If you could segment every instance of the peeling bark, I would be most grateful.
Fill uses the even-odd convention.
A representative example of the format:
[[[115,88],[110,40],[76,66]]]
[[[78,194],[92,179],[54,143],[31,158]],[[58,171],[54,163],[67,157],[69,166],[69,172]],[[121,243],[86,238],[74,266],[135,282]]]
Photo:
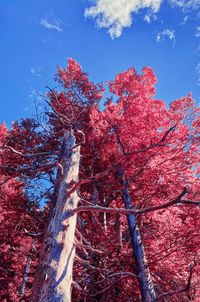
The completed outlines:
[[[156,294],[155,293],[154,286],[148,266],[147,259],[146,259],[144,247],[142,243],[142,240],[139,227],[138,227],[136,218],[135,214],[128,214],[127,217],[129,227],[129,231],[131,239],[132,246],[134,254],[135,263],[136,263],[137,274],[139,277],[139,281],[140,291],[142,299],[143,302],[157,302]],[[127,209],[132,209],[133,205],[128,189],[128,184],[122,172],[121,174],[121,178],[123,185],[124,189],[123,190],[123,197],[126,210]]]
[[[79,200],[77,191],[75,191],[70,194],[69,193],[71,185],[78,182],[79,165],[80,157],[80,146],[75,147],[75,138],[73,134],[68,132],[65,136],[60,164],[62,167],[62,174],[58,182],[57,197],[54,208],[52,210],[48,225],[44,235],[43,246],[41,252],[40,260],[34,283],[31,302],[71,302],[71,291],[72,277],[73,261],[75,253],[74,237],[76,222],[76,215],[71,215],[71,210],[77,207]]]

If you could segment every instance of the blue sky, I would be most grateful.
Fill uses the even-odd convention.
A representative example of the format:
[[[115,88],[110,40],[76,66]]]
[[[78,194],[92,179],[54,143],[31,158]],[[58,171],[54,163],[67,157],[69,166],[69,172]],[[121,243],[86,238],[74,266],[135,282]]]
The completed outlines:
[[[53,79],[58,65],[65,67],[67,58],[71,57],[78,61],[89,74],[91,79],[96,82],[112,80],[115,74],[125,70],[129,67],[135,67],[140,73],[143,66],[151,66],[158,77],[157,92],[157,97],[168,103],[191,92],[198,103],[200,99],[200,0],[112,0],[98,0],[94,1],[80,0],[0,0],[0,35],[1,39],[0,52],[0,65],[1,101],[0,122],[6,121],[6,125],[10,126],[11,122],[22,117],[31,116],[34,111],[33,100],[45,92],[45,85],[55,86]]]

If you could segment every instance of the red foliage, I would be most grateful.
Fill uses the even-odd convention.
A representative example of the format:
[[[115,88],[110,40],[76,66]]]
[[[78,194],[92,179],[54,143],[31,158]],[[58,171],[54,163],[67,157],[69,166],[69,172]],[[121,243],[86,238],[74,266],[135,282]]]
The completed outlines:
[[[96,85],[89,80],[86,74],[74,60],[70,59],[66,69],[58,68],[57,81],[61,84],[62,90],[55,91],[51,90],[46,94],[50,108],[46,115],[48,127],[42,129],[35,120],[28,119],[14,125],[12,130],[7,134],[2,125],[0,129],[1,145],[9,137],[6,142],[6,155],[2,156],[2,178],[11,177],[11,183],[19,184],[11,193],[8,182],[5,188],[9,193],[9,209],[5,198],[3,198],[3,214],[6,218],[10,243],[5,243],[5,251],[16,245],[15,227],[19,216],[24,218],[19,230],[31,225],[32,216],[27,216],[24,207],[18,209],[16,203],[19,199],[25,202],[22,192],[21,184],[12,178],[20,176],[24,181],[28,179],[48,179],[55,188],[54,193],[46,196],[53,201],[56,193],[56,174],[58,183],[60,174],[59,168],[56,164],[62,151],[62,141],[64,132],[73,129],[77,139],[77,144],[81,144],[80,185],[81,205],[88,205],[118,208],[124,208],[122,194],[123,188],[118,175],[119,170],[123,170],[128,183],[134,209],[141,210],[157,206],[161,209],[136,216],[140,230],[157,296],[160,297],[159,301],[198,301],[200,280],[198,276],[200,235],[198,231],[200,226],[197,218],[199,213],[198,205],[200,192],[199,169],[199,109],[190,95],[172,102],[169,107],[162,101],[154,99],[156,78],[151,68],[145,67],[140,75],[132,68],[117,75],[113,82],[107,82],[112,96],[107,100],[104,110],[100,110],[99,105],[104,89],[100,83]],[[133,254],[130,242],[126,217],[121,215],[86,212],[81,212],[78,217],[76,240],[77,252],[74,269],[73,301],[139,301],[140,295]],[[188,191],[177,203],[169,207],[164,205],[177,198],[184,190]],[[5,252],[4,257],[6,264],[17,269],[18,257],[8,262]],[[17,257],[20,246],[9,252],[13,257]],[[30,244],[30,238],[24,237],[19,244]],[[22,280],[22,266],[19,266],[18,282]],[[28,255],[22,252],[23,264]],[[191,282],[187,283],[191,276]]]
[[[42,224],[39,220],[40,213],[36,215],[35,211],[30,211],[27,200],[24,194],[24,186],[22,182],[8,175],[0,174],[0,231],[1,253],[0,260],[0,294],[2,301],[27,301],[27,299],[30,295],[33,278],[33,271],[35,268],[38,258],[38,253],[39,243],[37,239],[34,239],[26,233],[31,232],[38,232]],[[0,146],[3,145],[8,137],[8,132],[4,124],[0,126]],[[29,257],[31,258],[29,271],[27,280],[24,286],[25,293],[23,294],[22,286],[24,281],[26,264]],[[7,153],[1,151],[0,165],[3,161],[3,158],[7,157]],[[32,246],[33,240],[35,240],[34,249]]]

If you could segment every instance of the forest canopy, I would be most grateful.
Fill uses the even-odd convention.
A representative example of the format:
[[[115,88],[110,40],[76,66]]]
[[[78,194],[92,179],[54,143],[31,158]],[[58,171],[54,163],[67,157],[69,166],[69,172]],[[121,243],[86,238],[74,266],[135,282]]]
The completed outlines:
[[[2,301],[30,301],[34,302],[55,301],[105,301],[159,302],[174,301],[199,301],[200,293],[199,260],[200,232],[199,212],[200,198],[200,166],[199,162],[200,148],[200,110],[190,94],[167,104],[155,98],[157,79],[151,67],[144,67],[140,75],[133,67],[115,76],[114,80],[107,82],[110,94],[103,107],[105,85],[93,83],[75,60],[69,58],[67,68],[57,68],[56,89],[47,87],[47,93],[43,96],[44,108],[33,117],[14,122],[9,131],[3,123],[0,127],[0,132],[1,236],[1,291]]]

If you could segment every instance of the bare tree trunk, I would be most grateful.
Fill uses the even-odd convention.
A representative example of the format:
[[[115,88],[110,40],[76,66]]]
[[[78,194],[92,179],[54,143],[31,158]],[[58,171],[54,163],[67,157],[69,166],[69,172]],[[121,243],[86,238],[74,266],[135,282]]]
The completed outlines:
[[[103,221],[105,234],[107,235],[107,216],[105,211],[103,214]]]
[[[115,219],[116,223],[115,221],[115,226],[117,241],[121,249],[122,245],[122,229],[120,220],[120,216],[117,212],[115,215]]]
[[[57,199],[54,207],[52,210],[48,225],[44,236],[39,265],[33,287],[31,302],[71,302],[71,289],[72,277],[73,261],[75,253],[74,237],[76,222],[76,215],[71,216],[70,210],[77,207],[79,198],[76,190],[68,196],[68,192],[70,191],[70,186],[78,181],[80,154],[80,147],[75,147],[75,138],[72,132],[65,134],[62,157],[60,162],[62,173],[60,180],[58,179]]]
[[[20,291],[21,296],[23,296],[25,294],[26,288],[27,283],[29,276],[31,265],[33,253],[35,249],[35,242],[34,238],[30,239],[32,240],[30,252],[27,258],[27,260],[23,276],[23,280]]]
[[[137,224],[136,217],[134,214],[129,214],[127,216],[129,228],[129,231],[131,239],[135,262],[136,264],[137,273],[139,277],[139,281],[140,289],[142,300],[144,302],[156,302],[157,300],[154,288],[154,285],[152,280],[148,266],[147,260],[145,254],[144,246],[143,246],[140,232],[139,228]],[[127,209],[131,209],[133,208],[133,204],[128,190],[128,184],[123,173],[120,173],[120,174],[124,189],[123,190],[123,197],[126,210]]]

